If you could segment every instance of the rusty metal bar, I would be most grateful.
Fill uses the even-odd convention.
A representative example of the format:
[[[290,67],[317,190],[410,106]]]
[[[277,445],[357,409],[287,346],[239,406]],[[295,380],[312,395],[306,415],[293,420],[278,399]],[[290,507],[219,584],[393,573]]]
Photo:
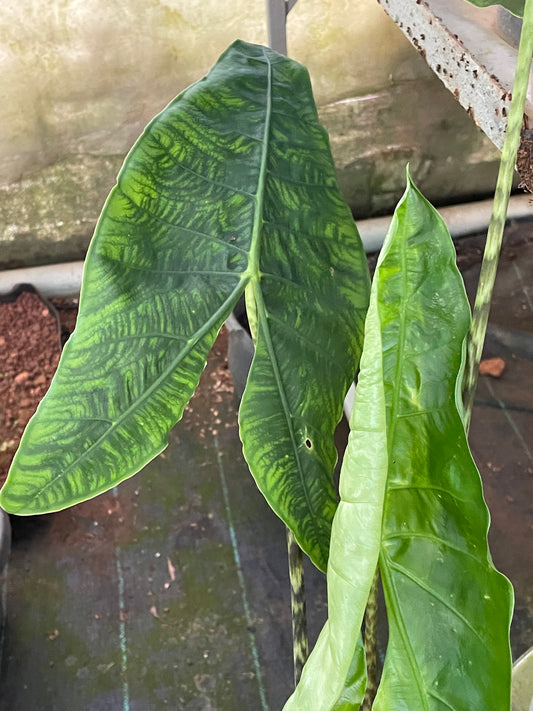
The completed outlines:
[[[510,104],[513,79],[517,60],[517,51],[498,36],[495,29],[497,12],[496,7],[478,8],[463,0],[377,0],[396,23],[415,48],[422,54],[428,64],[477,124],[498,148],[502,149]],[[533,86],[530,81],[525,113],[533,121]]]

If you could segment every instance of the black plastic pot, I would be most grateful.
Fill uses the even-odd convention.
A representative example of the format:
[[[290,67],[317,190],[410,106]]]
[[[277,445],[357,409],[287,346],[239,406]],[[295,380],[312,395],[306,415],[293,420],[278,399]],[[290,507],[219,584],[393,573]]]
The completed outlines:
[[[6,568],[11,546],[11,528],[8,515],[0,508],[0,581],[1,581]],[[5,606],[3,596],[1,592],[3,584],[0,587],[0,615],[0,640],[2,639],[5,622]],[[0,648],[0,657],[2,651]]]
[[[7,563],[10,551],[11,543],[11,529],[8,515],[0,508],[0,575],[2,574]]]

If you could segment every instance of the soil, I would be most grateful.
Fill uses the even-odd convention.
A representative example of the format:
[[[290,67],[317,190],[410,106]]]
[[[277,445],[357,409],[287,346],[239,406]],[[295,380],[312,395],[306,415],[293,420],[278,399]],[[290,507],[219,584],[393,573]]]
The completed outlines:
[[[77,313],[77,300],[45,300],[29,286],[3,297],[0,306],[0,487],[4,482],[12,459],[26,425],[49,386],[59,360],[62,345],[74,327]]]

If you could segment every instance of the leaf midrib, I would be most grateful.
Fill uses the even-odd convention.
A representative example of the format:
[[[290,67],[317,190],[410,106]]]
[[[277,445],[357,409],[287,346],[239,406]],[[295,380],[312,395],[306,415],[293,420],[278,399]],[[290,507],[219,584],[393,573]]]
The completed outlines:
[[[60,471],[44,486],[38,492],[39,497],[43,496],[44,492],[55,484],[57,480],[66,476],[75,467],[90,454],[118,428],[143,402],[149,399],[152,394],[170,374],[174,372],[179,363],[186,357],[197,344],[211,329],[226,311],[231,304],[233,304],[246,286],[246,280],[242,278],[230,295],[217,310],[189,340],[187,344],[153,383],[136,399],[91,446],[65,468]]]
[[[263,232],[263,211],[266,180],[268,171],[267,166],[272,110],[272,65],[270,59],[264,54],[268,69],[267,109],[265,119],[265,128],[255,212],[251,255],[248,269],[252,272],[251,283],[257,311],[257,319],[261,326],[260,332],[264,338],[287,426],[302,489],[304,493],[307,509],[314,520],[317,528],[324,523],[316,514],[308,489],[305,484],[305,478],[301,460],[299,455],[295,432],[293,427],[291,411],[285,390],[272,340],[268,321],[269,317],[260,286],[261,274],[260,267],[261,239]]]
[[[270,143],[271,115],[272,115],[272,65],[270,60],[263,49],[266,66],[268,67],[267,74],[267,88],[265,122],[261,152],[260,167],[256,192],[254,197],[255,203],[250,253],[248,270],[253,280],[258,286],[260,278],[260,268],[261,238],[263,230],[263,216],[268,154]]]

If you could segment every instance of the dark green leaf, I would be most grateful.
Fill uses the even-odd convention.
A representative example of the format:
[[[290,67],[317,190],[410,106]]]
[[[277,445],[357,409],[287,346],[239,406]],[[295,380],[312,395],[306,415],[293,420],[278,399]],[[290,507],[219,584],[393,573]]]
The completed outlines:
[[[363,321],[368,302],[368,270],[351,215],[339,192],[326,133],[319,125],[306,72],[296,63],[279,63],[273,85],[269,154],[266,160],[262,231],[255,249],[259,277],[247,285],[247,305],[254,312],[252,321],[256,352],[239,414],[243,450],[257,483],[276,512],[295,533],[298,541],[319,568],[326,569],[331,523],[337,502],[331,474],[337,457],[332,435],[342,413],[342,397],[354,375],[362,344]]]
[[[335,454],[330,439],[341,412],[342,398],[357,364],[362,319],[367,304],[368,276],[358,233],[338,189],[326,134],[319,126],[307,72],[298,64],[264,48],[237,42],[223,55],[208,76],[182,93],[149,125],[128,156],[102,214],[87,257],[77,327],[65,349],[53,384],[27,429],[1,497],[2,506],[15,513],[37,513],[59,509],[100,493],[133,474],[166,446],[168,430],[179,419],[196,386],[215,337],[239,296],[246,290],[248,303],[256,313],[256,355],[240,418],[244,448],[253,473],[273,508],[295,531],[299,542],[320,568],[326,565],[331,517],[336,504],[331,478]]]
[[[486,709],[509,710],[511,663],[508,637],[513,595],[508,581],[494,569],[487,546],[488,514],[483,498],[480,477],[470,454],[460,413],[463,345],[471,318],[462,280],[455,264],[455,251],[444,222],[410,182],[398,209],[376,273],[383,348],[383,369],[387,416],[389,469],[384,511],[380,566],[389,622],[389,642],[383,676],[374,707],[375,711],[430,711]]]

